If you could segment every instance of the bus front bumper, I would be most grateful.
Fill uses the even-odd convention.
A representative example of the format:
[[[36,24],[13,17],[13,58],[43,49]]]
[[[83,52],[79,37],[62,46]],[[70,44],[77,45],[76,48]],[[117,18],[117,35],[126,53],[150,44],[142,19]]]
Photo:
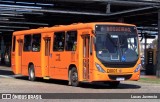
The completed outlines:
[[[93,77],[89,78],[91,79],[91,82],[98,81],[120,81],[131,80],[135,81],[139,80],[140,76],[140,71],[135,73],[134,72],[132,73],[123,73],[119,74],[113,73],[104,73],[97,71],[95,71],[94,75],[89,74]]]

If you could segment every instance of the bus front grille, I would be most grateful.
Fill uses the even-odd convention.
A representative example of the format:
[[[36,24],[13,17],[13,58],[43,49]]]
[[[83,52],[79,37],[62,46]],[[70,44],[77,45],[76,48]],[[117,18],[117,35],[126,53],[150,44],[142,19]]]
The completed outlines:
[[[118,78],[124,78],[125,80],[129,80],[132,76],[132,74],[127,74],[129,75],[108,75],[111,80],[116,80]]]
[[[132,63],[126,63],[128,62],[124,63],[117,63],[119,62],[115,63],[113,62],[111,63],[104,63],[102,64],[106,67],[115,68],[131,68],[135,66],[136,62]]]

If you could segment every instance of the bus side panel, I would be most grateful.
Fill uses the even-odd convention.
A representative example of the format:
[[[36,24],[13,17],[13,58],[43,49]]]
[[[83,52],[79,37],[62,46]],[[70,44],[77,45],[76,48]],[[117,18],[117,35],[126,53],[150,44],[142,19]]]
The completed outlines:
[[[77,51],[66,51],[68,52],[64,52],[64,56],[62,60],[64,60],[64,63],[61,65],[66,67],[61,70],[63,72],[62,75],[63,77],[64,75],[63,79],[68,80],[68,75],[69,77],[68,73],[69,75],[69,67],[71,64],[76,66],[78,71],[78,64],[77,63],[78,59],[78,55]]]
[[[53,63],[51,62],[50,61],[49,59],[53,56],[49,56],[51,55],[50,51],[52,47],[51,46],[52,41],[51,43],[52,39],[51,41],[52,37],[51,35],[54,33],[48,32],[46,33],[44,33],[40,36],[42,36],[41,39],[41,71],[42,77],[50,77],[50,73],[53,73],[54,69],[52,68],[50,71],[50,63]]]
[[[94,52],[93,52],[95,48],[93,47],[96,47],[92,45],[94,45],[93,36],[90,36],[90,45],[89,45],[91,49],[89,49],[93,51],[91,52],[89,52],[90,56],[89,57],[89,80],[92,81],[94,76],[93,77],[94,66],[95,64],[94,59],[95,57],[94,54],[95,56]],[[91,46],[92,46],[92,47],[91,48]]]
[[[23,68],[22,73],[24,75],[28,75],[28,71],[29,63],[33,63],[35,71],[36,78],[37,77],[41,77],[41,65],[40,67],[41,63],[40,56],[40,52],[23,52],[23,55],[22,60],[23,58],[22,63],[22,70]]]
[[[16,40],[15,53],[15,69],[14,73],[17,74],[22,74],[21,63],[22,59],[21,58],[20,52],[21,53],[20,49],[20,45],[19,40],[24,38],[22,37],[24,36],[16,36]]]
[[[68,77],[69,67],[71,64],[76,66],[77,68],[78,66],[77,67],[78,55],[77,51],[79,50],[75,51],[53,51],[53,46],[54,38],[53,40],[54,36],[51,40],[52,44],[51,43],[51,48],[50,55],[51,53],[49,64],[50,62],[50,67],[49,71],[51,78],[66,80],[68,80]]]
[[[28,62],[26,60],[30,58],[29,53],[30,52],[24,52],[24,35],[23,37],[23,41],[22,54],[22,62],[21,60],[22,64],[21,63],[22,71],[22,75],[28,75],[28,64],[25,64]],[[26,58],[26,56],[27,56],[27,57]]]
[[[36,77],[41,77],[42,76],[42,72],[41,69],[42,71],[41,64],[41,56],[40,52],[31,52],[33,53],[32,56],[33,54],[32,58],[35,70],[35,73]]]
[[[16,60],[15,50],[16,48],[16,37],[12,39],[12,45],[11,58],[11,66],[12,70],[14,73],[15,74],[16,74],[16,70],[15,66],[16,62],[15,64]],[[14,52],[13,50],[13,46],[14,46]],[[14,40],[15,40],[15,41],[14,42]],[[14,45],[13,45],[13,44],[14,44]]]
[[[54,36],[53,38],[54,35],[53,34],[55,33],[51,32],[49,34],[51,38],[50,47],[50,51],[49,64],[49,76],[52,78],[56,78],[55,69],[54,65],[55,67],[54,63],[54,60],[52,60],[56,58],[53,57],[53,40]],[[43,60],[42,64],[44,62]]]
[[[16,73],[15,64],[15,52],[12,52],[11,55],[11,67],[13,72]]]
[[[28,63],[31,58],[30,59],[30,55],[31,57],[30,52],[23,52],[22,55],[23,56],[22,59],[23,59],[22,62],[22,74],[24,75],[28,75]]]
[[[81,36],[82,32],[81,30],[78,30],[77,43],[77,50],[76,48],[77,52],[77,56],[76,54],[77,62],[77,68],[79,81],[82,81],[83,79],[83,70],[82,72],[83,66],[83,48],[82,44],[83,46],[83,41]]]
[[[41,69],[42,77],[46,76],[45,75],[44,71],[46,66],[45,65],[45,43],[44,38],[45,34],[42,34],[41,37]]]
[[[68,76],[69,66],[72,64],[76,66],[77,68],[78,54],[77,55],[76,51],[66,51],[64,52],[54,52],[50,53],[52,54],[52,57],[50,61],[50,69],[50,74],[52,78],[59,79],[68,80]],[[54,72],[52,71],[51,70],[52,69],[54,69]]]
[[[52,58],[50,62],[52,62],[50,64],[50,68],[54,68],[54,74],[52,74],[52,77],[56,79],[62,79],[67,80],[68,78],[67,74],[68,76],[68,65],[67,67],[68,64],[66,63],[70,63],[70,57],[67,53],[63,52],[52,52]]]

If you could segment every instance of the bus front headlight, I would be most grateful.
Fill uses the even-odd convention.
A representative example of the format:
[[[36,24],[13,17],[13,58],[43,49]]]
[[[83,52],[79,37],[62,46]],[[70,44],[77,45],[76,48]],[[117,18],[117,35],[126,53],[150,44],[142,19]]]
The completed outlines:
[[[96,63],[96,66],[99,72],[105,73],[105,71],[103,69],[100,65]]]
[[[141,68],[142,67],[140,63],[135,70],[134,71],[134,72],[138,72]]]

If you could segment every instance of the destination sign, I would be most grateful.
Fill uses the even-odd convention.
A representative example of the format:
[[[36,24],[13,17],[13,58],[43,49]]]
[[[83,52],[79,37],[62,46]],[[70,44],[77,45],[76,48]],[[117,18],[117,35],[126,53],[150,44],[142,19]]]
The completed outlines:
[[[99,32],[122,32],[135,33],[136,31],[136,27],[132,26],[122,26],[116,25],[118,26],[114,25],[96,25],[95,30]]]
[[[107,31],[110,32],[131,32],[131,29],[128,27],[115,27],[109,26],[111,27],[106,27]]]

